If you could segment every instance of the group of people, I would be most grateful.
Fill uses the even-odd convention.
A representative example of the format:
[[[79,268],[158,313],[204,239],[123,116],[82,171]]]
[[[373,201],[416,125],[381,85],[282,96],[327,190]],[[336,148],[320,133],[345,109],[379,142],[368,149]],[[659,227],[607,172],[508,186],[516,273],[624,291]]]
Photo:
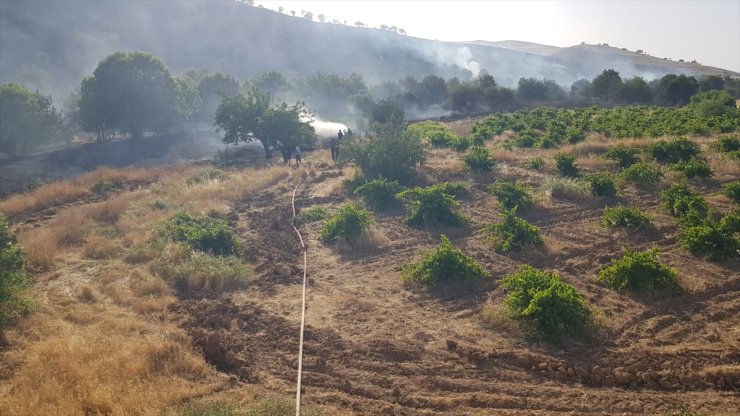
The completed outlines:
[[[300,165],[302,161],[301,156],[301,149],[297,144],[292,152],[288,146],[284,147],[282,151],[283,161],[284,159],[284,165],[289,165],[293,152],[295,155],[296,165]]]
[[[352,135],[352,131],[348,127],[345,131],[339,130],[337,134],[337,139],[332,138],[330,145],[331,150],[332,160],[335,161],[338,157],[339,153],[339,149],[343,140],[345,136],[348,137]]]

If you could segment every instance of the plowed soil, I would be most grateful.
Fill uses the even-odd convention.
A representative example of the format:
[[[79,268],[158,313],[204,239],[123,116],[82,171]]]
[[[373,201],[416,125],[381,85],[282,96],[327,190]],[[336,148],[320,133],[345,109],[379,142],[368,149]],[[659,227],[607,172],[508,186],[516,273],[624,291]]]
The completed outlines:
[[[471,221],[467,227],[418,231],[403,224],[404,209],[375,216],[379,249],[347,252],[319,243],[320,221],[299,226],[308,244],[308,302],[303,384],[304,401],[339,408],[356,415],[536,415],[563,414],[652,415],[672,413],[680,403],[712,415],[736,415],[740,410],[740,265],[736,261],[710,262],[693,256],[680,247],[676,222],[661,211],[658,191],[627,190],[614,199],[571,200],[552,198],[522,215],[539,228],[546,241],[545,248],[504,255],[495,253],[481,228],[496,221],[499,211],[494,198],[485,190],[494,177],[473,180],[471,196],[461,201],[460,209]],[[295,175],[269,189],[243,200],[230,218],[251,251],[259,276],[254,285],[241,292],[216,298],[182,299],[173,308],[182,315],[182,324],[211,364],[249,384],[258,384],[280,393],[290,394],[295,385],[299,329],[302,255],[297,237],[291,227],[290,194],[300,179]],[[496,280],[519,269],[524,264],[555,271],[585,296],[597,313],[598,327],[588,338],[575,338],[555,346],[530,339],[515,323],[489,317],[507,296]],[[625,244],[640,250],[659,247],[662,261],[677,269],[686,293],[672,296],[650,296],[616,292],[594,283],[599,268],[620,255]],[[398,270],[401,265],[419,259],[422,252],[436,247],[441,233],[487,269],[493,278],[484,283],[429,292],[402,284]],[[317,165],[301,185],[295,200],[299,210],[320,205],[332,210],[348,199],[339,184],[346,176],[330,165]],[[620,203],[636,205],[654,214],[652,228],[636,232],[608,231],[597,224],[605,206]],[[542,175],[511,165],[497,176],[537,185]],[[701,186],[706,194],[715,193],[720,184],[709,181]],[[718,212],[732,208],[726,200],[711,200]],[[464,172],[447,174],[445,179],[469,180]],[[428,167],[427,176],[438,181],[443,175]]]

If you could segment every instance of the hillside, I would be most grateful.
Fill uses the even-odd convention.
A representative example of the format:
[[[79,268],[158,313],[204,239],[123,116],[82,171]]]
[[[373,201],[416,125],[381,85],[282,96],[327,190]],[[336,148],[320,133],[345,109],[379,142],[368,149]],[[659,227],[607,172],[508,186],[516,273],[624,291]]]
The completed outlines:
[[[651,78],[669,73],[738,75],[733,72],[694,64],[682,64],[607,47],[589,45],[560,48],[514,41],[457,43],[421,39],[380,30],[314,22],[234,2],[144,2],[140,1],[110,2],[71,1],[57,2],[36,1],[3,2],[0,7],[0,82],[20,81],[33,88],[54,92],[57,98],[74,90],[83,76],[90,73],[100,59],[117,50],[146,50],[158,56],[174,71],[180,73],[189,68],[201,67],[230,73],[241,80],[272,70],[295,74],[330,71],[344,76],[356,71],[372,83],[388,79],[397,80],[409,75],[422,77],[428,74],[450,77],[468,78],[482,70],[489,71],[501,85],[514,85],[520,77],[550,78],[566,86],[580,78],[592,78],[606,68],[615,68],[625,77],[641,75]]]
[[[431,149],[415,185],[459,181],[470,191],[456,209],[471,221],[465,226],[418,229],[405,224],[403,207],[373,214],[376,222],[367,246],[352,247],[320,242],[322,222],[296,222],[308,245],[308,303],[303,374],[304,404],[314,408],[310,415],[571,415],[670,415],[683,404],[697,415],[737,415],[737,389],[740,385],[737,343],[740,271],[736,260],[712,261],[691,254],[681,246],[679,224],[661,205],[660,192],[679,178],[665,166],[666,178],[650,190],[621,185],[616,197],[595,197],[587,191],[555,192],[547,184],[569,184],[555,170],[553,156],[558,152],[574,153],[584,174],[619,171],[602,153],[617,143],[639,150],[656,141],[648,138],[605,139],[601,134],[559,149],[500,149],[511,136],[507,132],[485,142],[500,163],[491,174],[471,175],[464,167],[461,154],[448,149]],[[298,213],[321,207],[333,213],[345,202],[359,200],[341,184],[355,172],[334,166],[325,150],[305,154],[306,167],[261,166],[220,171],[201,164],[151,169],[104,169],[0,201],[29,256],[40,309],[5,331],[5,344],[0,350],[0,413],[13,415],[66,414],[167,414],[186,416],[219,413],[182,407],[192,399],[197,409],[215,402],[236,403],[247,411],[220,414],[289,414],[295,386],[297,340],[301,290],[301,248],[291,226],[291,195],[295,188]],[[597,312],[593,338],[553,346],[534,339],[502,310],[508,293],[498,280],[526,264],[559,273]],[[160,241],[156,229],[180,211],[223,217],[247,249],[241,259],[251,264],[240,286],[218,293],[222,269],[206,270],[205,253],[188,258],[179,245]],[[640,250],[659,247],[661,261],[677,269],[681,293],[636,294],[607,288],[594,280],[600,269],[621,255],[624,245]],[[399,268],[437,246],[442,232],[492,276],[480,282],[429,291],[400,281]],[[537,204],[521,214],[544,235],[545,246],[508,253],[495,252],[484,227],[500,220],[502,212],[488,187],[500,179],[525,184],[537,196]],[[713,211],[724,215],[734,210],[732,201],[720,193],[721,185],[738,180],[739,167],[714,149],[715,137],[694,137],[715,176],[691,181],[691,187],[705,196]],[[636,230],[609,230],[598,223],[606,205],[633,205],[652,216],[651,226]],[[449,125],[461,134],[469,134],[473,120],[462,120]],[[119,184],[104,192],[94,191],[101,182]],[[533,170],[529,162],[540,156],[546,166]]]

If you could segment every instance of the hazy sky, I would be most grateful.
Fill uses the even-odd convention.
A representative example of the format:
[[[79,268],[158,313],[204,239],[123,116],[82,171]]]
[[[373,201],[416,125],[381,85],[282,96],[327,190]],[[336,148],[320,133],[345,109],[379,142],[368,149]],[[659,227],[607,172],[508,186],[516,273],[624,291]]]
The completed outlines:
[[[679,1],[657,0],[640,1],[634,0],[609,1],[605,0],[577,1],[444,1],[353,0],[314,1],[256,0],[255,3],[276,11],[282,5],[285,14],[294,9],[297,15],[303,10],[311,11],[316,21],[318,14],[324,14],[329,22],[335,19],[353,24],[356,20],[375,27],[383,24],[403,28],[410,36],[451,41],[484,40],[518,40],[560,46],[570,46],[582,43],[604,43],[633,51],[640,49],[651,55],[661,58],[696,60],[705,65],[720,67],[740,72],[740,0],[709,0]]]

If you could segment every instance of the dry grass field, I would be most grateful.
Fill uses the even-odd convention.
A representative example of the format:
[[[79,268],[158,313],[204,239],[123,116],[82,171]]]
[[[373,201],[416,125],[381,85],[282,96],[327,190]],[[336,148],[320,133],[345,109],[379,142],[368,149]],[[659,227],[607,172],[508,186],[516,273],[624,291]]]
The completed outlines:
[[[307,414],[388,415],[670,415],[681,407],[707,415],[740,414],[740,270],[737,260],[711,261],[694,256],[681,247],[677,223],[661,207],[660,191],[678,178],[669,172],[654,190],[622,185],[616,197],[602,198],[568,190],[553,165],[554,150],[521,149],[510,151],[495,148],[496,140],[489,144],[499,162],[493,174],[470,174],[452,150],[433,149],[420,173],[418,182],[463,181],[471,191],[458,208],[470,221],[468,226],[419,230],[404,225],[405,210],[401,208],[375,215],[373,233],[358,247],[341,247],[319,243],[320,221],[300,225],[308,246],[308,302],[303,385]],[[301,247],[291,227],[291,192],[302,181],[295,198],[299,211],[321,206],[332,212],[351,197],[341,185],[354,171],[335,167],[324,149],[308,154],[303,168],[263,167],[203,175],[211,167],[184,165],[170,168],[102,170],[0,201],[27,253],[39,309],[4,332],[0,347],[0,415],[194,415],[221,407],[223,414],[289,414],[295,384],[302,271]],[[527,264],[558,273],[584,296],[597,314],[593,336],[555,345],[536,341],[503,312],[506,291],[497,280]],[[223,218],[245,244],[243,285],[232,290],[216,271],[202,276],[191,270],[185,291],[170,282],[168,264],[202,264],[183,255],[176,245],[157,247],[157,225],[180,210]],[[676,269],[685,292],[675,295],[641,295],[613,291],[594,281],[600,267],[622,254],[624,245],[642,250],[658,247],[661,261]],[[487,187],[498,179],[513,180],[534,188],[538,203],[521,216],[540,228],[545,247],[504,254],[496,253],[482,228],[500,219],[500,209]],[[427,291],[401,282],[399,268],[437,246],[442,233],[492,275],[486,282]],[[706,196],[716,214],[729,212],[734,204],[719,192],[721,184],[740,179],[740,168],[710,149],[711,138],[697,138],[716,176],[690,182]],[[652,227],[631,232],[606,229],[598,224],[605,205],[634,205],[653,215]],[[577,164],[585,173],[617,169],[598,156],[618,140],[593,137],[563,150],[578,156]],[[534,157],[542,157],[548,165],[538,171],[525,167]],[[650,140],[625,139],[627,147],[644,147]],[[103,178],[114,184],[98,192],[91,190]]]

